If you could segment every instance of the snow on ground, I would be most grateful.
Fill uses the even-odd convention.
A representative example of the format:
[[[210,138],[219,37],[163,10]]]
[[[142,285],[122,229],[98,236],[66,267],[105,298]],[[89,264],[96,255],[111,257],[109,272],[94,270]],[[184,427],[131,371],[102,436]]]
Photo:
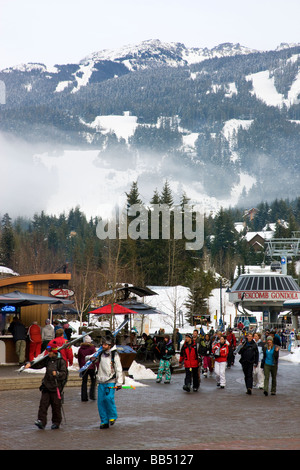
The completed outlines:
[[[298,347],[292,347],[291,349],[291,353],[285,356],[280,357],[280,359],[286,361],[294,363],[300,363],[300,348]]]
[[[111,132],[115,133],[118,139],[123,138],[128,142],[129,137],[133,135],[137,126],[137,117],[129,114],[129,112],[126,112],[122,115],[103,115],[97,116],[93,122],[89,124],[85,123],[85,124],[98,131],[100,131],[104,134]]]
[[[105,163],[99,157],[99,150],[65,150],[62,156],[54,156],[47,153],[34,156],[37,163],[47,168],[49,172],[55,180],[55,189],[52,183],[53,190],[47,202],[47,213],[56,214],[71,210],[71,209],[78,205],[85,213],[87,217],[99,215],[105,218],[110,216],[115,204],[119,204],[122,207],[125,202],[126,196],[124,191],[130,187],[133,181],[136,181],[138,177],[138,171],[135,169],[114,169],[110,167],[105,167]],[[80,184],[76,186],[76,197],[74,191],[74,181],[80,180]],[[82,167],[84,161],[84,166],[85,178],[82,179]],[[109,193],[111,202],[107,202]]]
[[[251,125],[253,122],[253,120],[233,119],[229,119],[231,120],[226,121],[223,127],[222,132],[222,133],[226,139],[229,143],[230,150],[237,142],[237,138],[236,136],[239,129],[240,128],[248,130]]]
[[[267,105],[281,107],[285,105],[289,107],[300,102],[298,96],[300,92],[300,71],[297,75],[289,90],[287,98],[284,98],[284,95],[278,92],[275,85],[274,77],[270,76],[269,70],[256,73],[246,76],[246,80],[252,81],[253,86],[253,90],[251,90],[251,94],[256,96],[260,100],[265,102]]]
[[[88,84],[92,74],[94,70],[94,64],[92,61],[84,64],[81,64],[79,69],[74,75],[76,79],[77,83],[77,85],[71,92],[71,93],[75,93],[79,91],[80,88],[85,86]]]
[[[135,361],[134,360],[128,372],[129,376],[132,376],[134,381],[149,379],[153,379],[156,378],[156,374],[150,369],[146,368],[144,365],[140,364]],[[127,382],[129,382],[130,377],[126,377],[125,385],[126,384],[127,385],[126,381]]]
[[[187,310],[187,308],[185,304],[188,299],[189,291],[188,287],[180,286],[169,287],[159,286],[150,286],[148,287],[159,295],[147,297],[145,301],[147,304],[152,306],[163,312],[163,314],[148,315],[146,319],[149,333],[151,334],[159,331],[160,328],[163,328],[167,334],[172,334],[174,327],[174,311],[177,318],[176,325],[181,331],[188,332],[193,332],[193,327],[188,324],[185,317]]]

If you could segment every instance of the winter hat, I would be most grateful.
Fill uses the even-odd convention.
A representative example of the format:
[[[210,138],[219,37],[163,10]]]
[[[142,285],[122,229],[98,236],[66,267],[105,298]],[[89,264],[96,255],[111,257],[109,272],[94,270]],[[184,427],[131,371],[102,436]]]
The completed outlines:
[[[113,343],[113,339],[111,337],[107,336],[103,338],[102,343],[110,345],[114,344]]]
[[[92,338],[88,335],[86,335],[83,340],[84,343],[91,343],[92,342]]]
[[[58,353],[58,349],[57,345],[53,345],[55,344],[51,345],[48,345],[46,349],[47,349],[48,352],[53,352]]]
[[[270,340],[273,342],[273,337],[272,336],[268,336],[267,339],[267,341]]]
[[[191,333],[187,333],[185,336],[185,337],[189,337],[189,338],[193,339],[193,337]]]

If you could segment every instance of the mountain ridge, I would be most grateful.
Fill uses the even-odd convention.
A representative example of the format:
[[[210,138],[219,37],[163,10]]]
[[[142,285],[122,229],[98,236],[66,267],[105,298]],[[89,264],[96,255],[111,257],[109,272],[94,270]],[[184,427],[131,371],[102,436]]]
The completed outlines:
[[[172,42],[169,43],[160,41],[159,39],[149,39],[135,45],[129,45],[114,49],[105,49],[89,54],[77,63],[81,64],[91,60],[100,60],[98,61],[107,60],[112,61],[119,60],[125,56],[137,56],[141,53],[149,52],[149,50],[154,47],[159,48],[159,53],[163,50],[175,53],[175,50],[180,56],[180,52],[185,51],[187,56],[191,52],[197,52],[201,61],[206,59],[201,59],[201,54],[198,52],[204,52],[207,56],[208,59],[216,53],[222,51],[223,46],[233,46],[233,49],[236,49],[236,54],[240,48],[240,53],[247,53],[260,52],[253,49],[247,48],[239,44],[225,43],[217,45],[210,49],[206,47],[202,48],[192,47],[188,48],[183,43],[177,42],[176,43]],[[0,72],[20,69],[22,71],[26,65],[30,65],[43,66],[47,71],[51,71],[52,73],[59,64],[56,64],[52,66],[47,66],[42,63],[29,62],[28,64],[21,63],[1,70]]]
[[[272,50],[260,50],[254,49],[244,46],[239,43],[231,43],[229,42],[221,43],[211,48],[205,47],[186,47],[184,43],[176,42],[164,42],[157,39],[149,39],[137,44],[129,44],[120,48],[108,49],[103,49],[89,54],[82,59],[75,63],[68,63],[64,65],[79,65],[91,60],[100,61],[118,61],[127,56],[138,56],[139,53],[148,52],[151,47],[155,46],[159,51],[164,50],[175,53],[175,52],[180,56],[184,50],[185,52],[183,61],[187,64],[198,63],[213,58],[227,57],[233,55],[271,52]],[[51,66],[38,62],[27,62],[13,65],[0,70],[0,72],[8,72],[14,70],[25,71],[29,71],[35,68],[45,69],[44,72],[57,73],[57,68],[63,64],[55,64]],[[281,43],[274,51],[284,50],[300,46],[300,43],[297,44]],[[192,62],[188,62],[188,57],[194,55]]]

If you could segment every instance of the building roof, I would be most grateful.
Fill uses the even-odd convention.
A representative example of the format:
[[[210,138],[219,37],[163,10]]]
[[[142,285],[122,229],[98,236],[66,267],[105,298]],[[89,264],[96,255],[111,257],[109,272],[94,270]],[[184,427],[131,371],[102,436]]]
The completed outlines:
[[[261,231],[257,232],[247,232],[244,238],[249,242],[254,238],[257,236],[265,240],[269,240],[273,238],[274,234],[274,232],[272,231]]]
[[[51,273],[47,274],[32,274],[28,275],[16,276],[7,277],[0,279],[0,288],[3,287],[30,282],[52,281],[59,280],[71,280],[71,274],[69,273]]]

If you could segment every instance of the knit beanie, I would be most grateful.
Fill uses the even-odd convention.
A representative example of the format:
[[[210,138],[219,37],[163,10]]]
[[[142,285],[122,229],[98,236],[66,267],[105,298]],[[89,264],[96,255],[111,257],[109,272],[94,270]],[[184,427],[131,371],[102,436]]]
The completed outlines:
[[[83,340],[84,343],[91,343],[92,342],[92,338],[88,335],[86,335]]]

